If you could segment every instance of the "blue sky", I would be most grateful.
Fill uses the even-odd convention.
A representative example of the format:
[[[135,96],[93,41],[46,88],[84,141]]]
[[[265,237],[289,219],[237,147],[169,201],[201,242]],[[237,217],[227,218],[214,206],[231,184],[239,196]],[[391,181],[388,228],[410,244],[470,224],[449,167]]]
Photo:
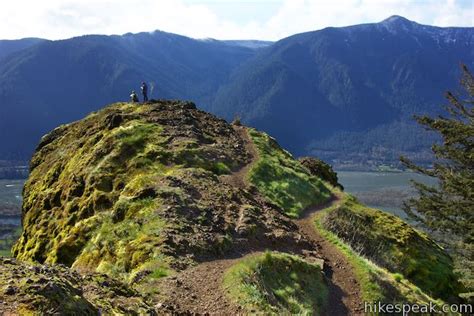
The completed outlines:
[[[153,31],[157,29],[197,38],[277,40],[296,33],[320,29],[329,26],[343,26],[364,23],[378,22],[392,15],[400,15],[423,24],[443,26],[474,26],[474,0],[270,0],[266,1],[236,0],[103,0],[16,0],[14,1],[2,1],[0,5],[0,39],[14,39],[26,37],[39,37],[51,39],[62,39],[85,34],[120,34],[131,32]]]

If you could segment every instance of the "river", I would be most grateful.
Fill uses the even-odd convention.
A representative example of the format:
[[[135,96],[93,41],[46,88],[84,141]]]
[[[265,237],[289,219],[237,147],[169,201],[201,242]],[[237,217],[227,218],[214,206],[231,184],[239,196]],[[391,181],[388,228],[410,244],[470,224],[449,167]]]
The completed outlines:
[[[339,182],[345,187],[345,191],[354,195],[363,203],[369,206],[379,208],[396,215],[402,218],[407,219],[406,213],[402,210],[404,201],[417,195],[412,187],[410,181],[413,180],[429,185],[436,185],[436,179],[411,172],[374,172],[338,171]]]

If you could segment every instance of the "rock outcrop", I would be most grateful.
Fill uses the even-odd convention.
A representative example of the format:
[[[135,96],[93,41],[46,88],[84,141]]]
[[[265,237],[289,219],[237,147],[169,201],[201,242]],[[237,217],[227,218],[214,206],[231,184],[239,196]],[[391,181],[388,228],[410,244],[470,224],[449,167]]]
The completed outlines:
[[[74,271],[60,265],[51,266],[47,265],[28,264],[8,258],[0,258],[0,310],[3,315],[96,315],[101,314],[152,315],[156,310],[147,303],[145,298],[126,285],[103,274],[91,274],[81,275]]]
[[[31,173],[24,190],[23,217],[23,232],[13,251],[17,259],[52,264],[63,264],[81,271],[101,272],[125,281],[137,282],[147,278],[158,278],[224,252],[248,244],[298,243],[300,238],[294,225],[279,209],[254,192],[225,181],[232,173],[250,162],[252,158],[245,145],[246,130],[242,127],[233,127],[222,120],[196,109],[191,102],[163,101],[144,105],[115,104],[80,121],[59,127],[42,139],[31,162]]]

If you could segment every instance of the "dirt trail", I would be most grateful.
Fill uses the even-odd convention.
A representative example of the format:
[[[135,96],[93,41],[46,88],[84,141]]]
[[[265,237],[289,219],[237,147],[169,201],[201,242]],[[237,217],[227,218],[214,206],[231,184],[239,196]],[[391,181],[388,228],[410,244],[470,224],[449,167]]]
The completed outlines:
[[[239,188],[244,189],[248,187],[248,182],[247,184],[246,176],[255,163],[258,159],[258,154],[251,141],[247,132],[246,128],[239,126],[233,126],[235,131],[237,132],[244,142],[246,151],[250,154],[250,162],[243,166],[239,169],[233,172],[229,175],[223,175],[219,177],[223,182]]]
[[[223,258],[201,263],[194,267],[186,269],[175,276],[163,279],[159,286],[161,297],[165,298],[162,304],[169,310],[170,308],[178,313],[222,315],[233,315],[242,314],[241,308],[228,300],[227,295],[227,290],[223,288],[223,279],[225,271],[240,260],[246,256],[243,254],[233,254],[234,258]],[[246,176],[258,158],[258,154],[251,141],[245,128],[240,126],[233,126],[235,130],[244,142],[245,148],[250,156],[250,162],[228,175],[224,175],[220,176],[221,181],[227,184],[243,189],[248,187]],[[254,255],[259,252],[250,251],[247,255]]]
[[[163,304],[168,307],[172,305],[172,310],[182,313],[197,314],[228,315],[235,315],[243,313],[239,307],[229,302],[226,295],[226,291],[223,287],[223,279],[225,271],[242,258],[235,259],[221,259],[202,263],[194,267],[187,269],[175,276],[166,279],[160,285],[161,295],[166,298]]]
[[[251,249],[244,254],[234,254],[230,257],[205,262],[181,272],[175,276],[162,279],[160,286],[160,296],[165,298],[163,305],[181,314],[237,315],[244,313],[239,307],[229,301],[226,295],[227,290],[223,288],[223,277],[226,270],[246,256],[260,253]],[[362,315],[361,305],[362,301],[360,287],[354,273],[353,268],[343,254],[333,245],[319,234],[314,227],[314,217],[316,213],[341,201],[339,196],[335,196],[325,204],[312,207],[306,210],[301,218],[294,221],[303,237],[314,245],[318,253],[325,261],[324,271],[329,281],[330,292],[329,297],[328,311],[327,315],[335,316],[352,315]],[[239,133],[245,143],[245,147],[251,156],[251,161],[240,169],[229,175],[221,176],[221,181],[243,189],[248,187],[246,176],[253,165],[257,160],[258,154],[244,127],[234,126],[235,130]],[[300,249],[294,249],[295,253],[301,252]]]
[[[328,309],[331,315],[363,315],[360,285],[356,278],[353,267],[347,259],[336,247],[317,232],[314,226],[314,219],[317,212],[340,203],[340,196],[335,194],[330,201],[322,205],[311,207],[304,212],[301,218],[294,221],[298,226],[302,235],[308,240],[315,244],[318,252],[322,255],[325,263],[324,272],[330,281],[330,289]]]

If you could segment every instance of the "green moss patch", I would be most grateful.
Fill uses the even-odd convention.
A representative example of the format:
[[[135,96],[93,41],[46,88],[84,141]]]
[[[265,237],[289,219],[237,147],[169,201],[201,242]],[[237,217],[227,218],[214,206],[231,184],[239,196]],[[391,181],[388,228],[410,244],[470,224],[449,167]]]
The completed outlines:
[[[81,275],[63,266],[54,266],[31,264],[10,259],[0,258],[0,295],[3,299],[0,303],[0,308],[5,315],[49,315],[53,314],[64,315],[154,315],[154,310],[144,297],[126,285],[102,274],[89,274]]]
[[[248,312],[279,315],[284,314],[318,315],[323,313],[327,304],[328,291],[319,266],[311,264],[297,257],[288,254],[272,252],[267,252],[263,254],[245,258],[228,270],[225,275],[224,285],[228,290],[231,299],[241,306]]]
[[[250,136],[258,151],[259,158],[249,173],[249,181],[258,188],[263,195],[273,203],[280,207],[287,216],[297,218],[305,208],[326,201],[331,195],[330,189],[318,178],[312,175],[297,161],[287,152],[280,147],[271,137],[266,134],[258,132],[254,130],[249,130]]]
[[[436,298],[447,299],[457,295],[460,289],[453,270],[453,263],[449,255],[425,234],[416,230],[396,216],[360,205],[353,197],[347,197],[341,205],[332,209],[321,216],[320,221],[322,227],[333,234],[361,255],[369,259],[379,266],[385,268],[392,273],[399,273],[426,293]]]
[[[162,270],[161,276],[169,274],[169,268],[165,257],[160,252],[163,239],[162,233],[166,225],[165,221],[154,212],[157,207],[156,201],[150,198],[131,201],[122,199],[117,202],[113,210],[102,215],[101,224],[93,233],[93,237],[86,243],[81,253],[76,259],[73,267],[101,272],[120,279],[132,281],[136,274],[145,270],[154,273],[158,268]]]
[[[31,172],[24,189],[23,210],[23,231],[13,250],[13,255],[20,260],[52,264],[61,263],[81,270],[105,273],[122,281],[131,282],[160,278],[194,263],[197,257],[224,252],[232,246],[236,226],[239,221],[239,205],[256,203],[230,186],[223,186],[218,177],[248,162],[249,155],[239,134],[226,122],[199,110],[189,102],[161,101],[153,104],[141,105],[122,103],[111,105],[79,121],[59,127],[42,139],[31,161]],[[257,223],[268,220],[256,218]]]

